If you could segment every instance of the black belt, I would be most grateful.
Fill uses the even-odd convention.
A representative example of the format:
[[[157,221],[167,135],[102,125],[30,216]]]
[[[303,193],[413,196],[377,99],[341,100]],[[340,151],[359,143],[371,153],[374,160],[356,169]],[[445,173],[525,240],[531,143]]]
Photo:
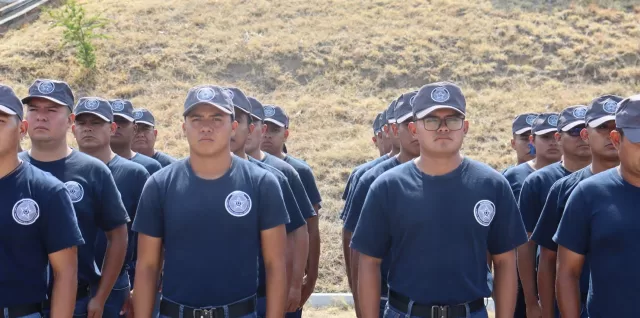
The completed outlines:
[[[79,286],[77,287],[76,300],[79,300],[90,296],[90,289],[89,285],[85,285],[87,286]],[[43,302],[42,307],[45,308],[50,308],[50,299],[48,299]]]
[[[466,317],[467,313],[467,310],[464,304],[439,306],[440,305],[425,305],[414,303],[411,309],[411,316],[416,316],[426,318],[453,318]],[[409,304],[411,300],[407,297],[390,290],[389,293],[389,305],[396,309],[405,313],[408,313],[409,309]],[[470,313],[476,312],[485,308],[484,297],[467,303]]]
[[[162,300],[160,306],[160,315],[167,316],[173,318],[183,317],[184,318],[225,318],[224,307],[208,308],[206,309],[183,306],[183,315],[180,317],[180,309],[181,305],[164,300]],[[236,318],[245,316],[255,312],[256,308],[256,300],[254,296],[248,299],[228,306],[228,318]]]
[[[35,304],[21,305],[12,307],[8,307],[8,317],[6,318],[15,318],[27,316],[36,313],[41,313],[42,311],[42,306],[39,302]],[[4,308],[0,308],[0,313],[4,313]]]

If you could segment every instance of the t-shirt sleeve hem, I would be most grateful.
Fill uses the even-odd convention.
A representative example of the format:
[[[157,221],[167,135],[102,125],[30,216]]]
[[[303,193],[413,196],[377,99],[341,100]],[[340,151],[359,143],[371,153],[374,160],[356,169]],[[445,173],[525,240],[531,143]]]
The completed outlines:
[[[47,248],[47,254],[52,254],[60,251],[64,249],[80,246],[85,244],[85,242],[83,238],[77,238],[72,241],[56,244]]]
[[[350,245],[351,248],[357,250],[359,253],[364,254],[368,256],[376,258],[381,259],[383,258],[385,253],[383,252],[375,251],[371,248],[359,244],[355,241],[352,241]]]
[[[561,239],[559,237],[555,237],[554,240],[558,245],[570,250],[575,253],[583,255],[586,255],[586,251],[584,251],[578,248],[573,244],[572,244],[569,242],[565,242]]]
[[[489,249],[489,253],[492,255],[497,255],[505,253],[514,250],[518,247],[527,242],[527,241],[526,237],[525,239],[516,240],[514,244],[510,244],[505,246],[498,247],[500,248]]]

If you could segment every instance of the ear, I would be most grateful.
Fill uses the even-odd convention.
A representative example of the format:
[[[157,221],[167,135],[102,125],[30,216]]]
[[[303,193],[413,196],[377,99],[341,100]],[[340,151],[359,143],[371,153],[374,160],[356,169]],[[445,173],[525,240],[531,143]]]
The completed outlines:
[[[234,132],[236,131],[238,126],[238,122],[234,120],[232,123],[232,131]]]
[[[534,144],[534,140],[535,138],[533,134],[532,133],[529,137],[529,142],[532,144]]]
[[[560,142],[562,139],[562,137],[560,133],[558,132],[557,131],[554,135],[556,142]]]
[[[252,134],[254,131],[256,127],[255,124],[254,125],[253,123],[249,125],[249,134]]]
[[[622,142],[622,138],[620,134],[617,130],[612,130],[610,134],[610,137],[612,142],[614,146],[617,150],[620,150],[620,146]]]
[[[268,127],[267,124],[263,124],[262,127],[262,134],[265,135],[267,131]]]
[[[394,136],[397,137],[398,137],[399,125],[397,123],[393,123],[392,125],[391,123],[391,129],[392,131]]]
[[[415,122],[411,122],[408,124],[408,128],[411,133],[413,138],[417,138],[417,127]]]
[[[138,132],[138,128],[139,128],[137,124],[134,123],[136,122],[133,122],[133,126],[134,134]]]
[[[386,136],[388,137],[389,135],[390,128],[388,124],[385,124],[383,127],[383,131]]]
[[[183,121],[182,126],[183,135],[186,136],[186,125],[185,127],[186,122],[184,122]]]
[[[19,127],[20,131],[20,135],[21,139],[25,137],[27,133],[28,129],[28,123],[26,120],[22,120],[20,123]]]
[[[373,137],[372,138],[372,142],[375,144],[377,144],[377,137],[375,136]]]
[[[286,142],[289,136],[289,129],[285,129],[284,136],[284,141]]]
[[[589,134],[587,129],[585,128],[583,128],[580,132],[580,136],[582,140],[588,142],[589,140]]]
[[[157,137],[158,133],[158,130],[156,129],[154,129],[154,137]]]
[[[76,115],[74,113],[70,113],[69,117],[68,118],[68,124],[72,126],[75,121]]]
[[[110,125],[110,134],[113,136],[115,133],[117,129],[117,124],[114,122],[113,121]]]
[[[467,120],[465,120],[463,124],[463,131],[465,135],[468,133],[469,129],[469,121]]]
[[[72,123],[71,130],[73,135],[75,135],[76,131],[75,133],[76,127],[75,122],[73,125]]]
[[[511,146],[511,148],[515,150],[515,139],[512,138],[510,142]]]

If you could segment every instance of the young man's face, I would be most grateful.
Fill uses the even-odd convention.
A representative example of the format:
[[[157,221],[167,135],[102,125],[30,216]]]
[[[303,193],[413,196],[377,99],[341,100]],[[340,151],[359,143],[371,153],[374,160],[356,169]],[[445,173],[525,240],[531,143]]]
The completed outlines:
[[[566,132],[562,132],[556,135],[557,141],[561,148],[564,155],[579,158],[588,159],[591,157],[591,153],[589,145],[586,141],[581,138],[580,133],[584,127],[584,124],[573,128]]]
[[[75,119],[75,123],[72,127],[72,131],[79,147],[81,149],[85,151],[88,150],[101,149],[110,146],[111,137],[115,130],[115,124],[108,122],[93,114],[80,114]]]
[[[218,155],[224,152],[230,152],[229,142],[238,125],[237,121],[232,121],[231,116],[214,106],[206,104],[202,104],[195,107],[186,115],[183,130],[186,136],[191,150],[194,154],[205,157]]]
[[[249,123],[250,119],[249,115],[240,110],[236,110],[236,118],[238,125],[234,135],[231,137],[230,142],[231,151],[235,153],[236,152],[244,149],[248,138],[253,130],[254,125]]]
[[[263,139],[263,134],[267,131],[267,126],[262,123],[264,122],[259,121],[254,118],[254,124],[255,128],[250,133],[245,144],[245,151],[248,153],[252,153],[260,149],[261,144]]]
[[[21,137],[26,133],[27,127],[27,123],[23,121],[20,121],[18,117],[14,115],[10,115],[0,112],[0,136],[2,136],[0,139],[0,156],[8,155],[13,153],[17,153],[20,142]]]
[[[562,153],[555,137],[555,132],[551,132],[541,135],[532,135],[532,141],[536,149],[536,156],[545,160],[549,162],[556,162],[560,160],[562,156]]]
[[[395,124],[394,135],[395,135],[397,131],[397,138],[399,141],[402,151],[408,154],[412,157],[418,157],[420,154],[420,145],[418,140],[411,132],[409,128],[409,121],[405,121],[407,122]]]
[[[426,154],[436,156],[448,156],[453,155],[461,149],[464,138],[468,130],[469,125],[462,115],[451,109],[439,109],[434,111],[422,119],[417,120],[415,124],[411,125],[413,134],[416,135],[419,141],[422,155]]]
[[[117,127],[116,131],[111,138],[111,145],[117,148],[128,146],[130,146],[136,133],[136,125],[132,122],[118,115],[114,115],[114,121]]]
[[[267,128],[266,132],[263,136],[263,141],[261,146],[262,150],[270,154],[274,155],[278,155],[282,152],[283,146],[286,141],[287,133],[286,129],[270,122],[266,122]]]
[[[611,139],[611,133],[615,128],[615,121],[608,121],[597,127],[588,127],[582,131],[582,136],[585,141],[587,141],[590,146],[591,152],[593,156],[609,161],[619,160],[618,153]]]
[[[378,132],[376,136],[376,141],[375,139],[376,145],[376,146],[378,149],[381,156],[385,154],[386,153],[385,151],[383,139],[382,134],[383,136],[383,132]]]
[[[66,140],[66,135],[74,120],[74,116],[67,106],[60,105],[54,102],[41,98],[32,98],[27,105],[26,120],[28,124],[28,134],[31,140],[35,142],[57,141]]]
[[[640,143],[632,143],[626,135],[624,135],[625,132],[623,128],[623,136],[618,131],[614,130],[611,134],[612,140],[614,144],[618,150],[619,157],[621,165],[628,171],[636,176],[640,176]]]
[[[535,154],[532,154],[530,148],[530,131],[522,134],[514,134],[511,143],[511,147],[516,151],[516,155],[519,162],[525,162],[535,158]]]
[[[157,134],[157,130],[152,126],[145,124],[136,124],[136,131],[133,142],[131,147],[133,151],[138,152],[148,152],[154,150]]]

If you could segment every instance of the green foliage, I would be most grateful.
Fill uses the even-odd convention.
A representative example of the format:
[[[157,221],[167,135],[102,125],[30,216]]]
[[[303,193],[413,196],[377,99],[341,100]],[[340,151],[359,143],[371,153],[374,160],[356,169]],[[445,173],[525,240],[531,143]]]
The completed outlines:
[[[47,10],[48,14],[53,18],[54,22],[53,27],[63,27],[63,41],[62,45],[72,45],[76,50],[76,57],[82,66],[88,69],[95,69],[96,62],[95,47],[91,40],[108,37],[97,32],[97,29],[105,27],[108,24],[109,20],[98,15],[94,16],[87,16],[84,7],[79,3],[74,0],[67,0],[65,4],[60,8],[56,10]]]

